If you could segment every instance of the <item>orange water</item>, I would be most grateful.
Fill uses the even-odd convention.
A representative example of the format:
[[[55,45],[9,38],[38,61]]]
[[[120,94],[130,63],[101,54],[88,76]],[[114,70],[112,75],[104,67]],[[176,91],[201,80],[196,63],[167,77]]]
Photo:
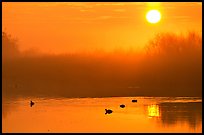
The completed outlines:
[[[170,97],[124,97],[102,98],[45,98],[27,97],[25,98],[3,98],[2,107],[2,132],[51,132],[91,132],[107,133],[110,132],[146,132],[144,133],[153,132],[202,132],[202,98],[184,97],[168,98]],[[105,115],[105,109],[113,109],[113,113]],[[31,107],[29,106],[30,100],[35,102],[35,106]],[[131,99],[137,99],[138,103],[132,103]],[[120,108],[119,104],[125,104],[126,108]]]

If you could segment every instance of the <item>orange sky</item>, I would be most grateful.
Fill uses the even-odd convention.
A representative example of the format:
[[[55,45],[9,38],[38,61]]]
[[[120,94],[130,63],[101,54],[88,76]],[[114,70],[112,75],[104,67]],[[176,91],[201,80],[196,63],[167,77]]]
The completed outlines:
[[[79,51],[87,51],[98,49],[110,50],[119,49],[142,48],[147,41],[155,35],[155,33],[166,31],[179,33],[188,31],[189,30],[202,31],[202,2],[164,2],[160,3],[130,2],[113,2],[115,3],[108,2],[104,3],[96,2],[74,2],[76,3],[68,2],[33,2],[2,2],[2,26],[3,30],[9,33],[14,37],[18,38],[19,40],[20,49],[25,50],[31,48],[36,48],[44,52],[53,52],[55,53]],[[145,17],[148,10],[157,8],[161,13],[162,17],[160,22],[156,24],[151,24],[147,22]]]

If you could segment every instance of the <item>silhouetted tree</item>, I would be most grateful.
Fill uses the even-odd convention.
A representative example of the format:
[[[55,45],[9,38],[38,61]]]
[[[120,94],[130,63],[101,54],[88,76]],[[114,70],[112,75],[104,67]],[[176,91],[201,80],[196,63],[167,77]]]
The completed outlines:
[[[187,56],[190,54],[194,56],[201,54],[202,41],[202,37],[198,34],[195,32],[189,32],[186,36],[182,35],[177,35],[173,33],[160,33],[155,36],[156,37],[151,40],[150,40],[146,47],[148,53],[151,54],[162,56],[168,55],[169,57],[180,56],[182,55]]]
[[[4,32],[2,32],[2,56],[3,60],[10,58],[14,58],[18,57],[20,52],[19,53],[18,43],[17,45],[17,40],[11,37],[12,36]]]
[[[202,78],[202,37],[198,33],[194,32],[190,32],[185,35],[177,35],[173,33],[161,33],[156,35],[156,37],[149,42],[146,49],[147,49],[146,63],[147,69],[145,72],[149,75],[145,81],[151,83],[150,87],[154,87],[159,88],[157,87],[168,89],[172,91],[172,93],[177,93],[182,92],[179,94],[184,94],[181,89],[185,89],[186,93],[190,95],[197,93],[197,95],[201,94]]]

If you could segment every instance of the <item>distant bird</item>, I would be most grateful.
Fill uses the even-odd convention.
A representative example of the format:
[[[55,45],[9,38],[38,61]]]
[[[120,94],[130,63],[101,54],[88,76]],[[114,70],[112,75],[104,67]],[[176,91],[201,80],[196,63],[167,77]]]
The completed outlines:
[[[132,102],[137,102],[137,100],[132,100]]]
[[[32,100],[30,103],[31,108],[34,104],[34,102]]]
[[[111,114],[113,111],[109,109],[105,109],[106,113],[104,114]]]
[[[125,105],[123,104],[120,105],[121,108],[125,108]]]

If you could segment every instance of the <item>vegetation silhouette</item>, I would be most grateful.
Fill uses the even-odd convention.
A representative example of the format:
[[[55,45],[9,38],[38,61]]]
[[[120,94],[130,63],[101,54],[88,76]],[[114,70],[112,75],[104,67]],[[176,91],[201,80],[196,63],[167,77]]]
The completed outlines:
[[[7,34],[3,32],[2,37],[2,51],[3,55],[2,74],[2,94],[9,96],[21,95],[26,96],[41,96],[80,97],[103,97],[126,96],[197,96],[201,97],[202,93],[202,38],[196,32],[190,32],[185,35],[177,35],[173,33],[159,33],[151,40],[146,44],[146,53],[123,52],[123,50],[115,52],[111,52],[107,53],[99,50],[98,52],[92,53],[82,53],[54,55],[36,53],[30,49],[30,53],[19,51],[19,47],[17,41]],[[20,87],[16,90],[15,85]]]
[[[154,39],[149,41],[149,44],[145,47],[147,47],[147,53],[146,60],[147,64],[152,69],[146,70],[148,75],[148,80],[146,82],[149,87],[153,89],[153,87],[156,89],[164,87],[166,92],[168,90],[170,95],[176,95],[173,93],[177,93],[177,95],[186,95],[183,93],[188,93],[193,96],[201,96],[202,76],[202,37],[197,33],[193,32],[189,32],[184,35],[177,35],[173,33],[160,33],[156,35]],[[193,90],[196,94],[193,94]],[[172,93],[169,91],[173,90]]]
[[[3,61],[6,59],[12,59],[10,58],[14,59],[18,56],[19,56],[20,53],[18,44],[18,40],[12,37],[10,36],[12,35],[5,33],[7,32],[2,32],[2,55]]]

